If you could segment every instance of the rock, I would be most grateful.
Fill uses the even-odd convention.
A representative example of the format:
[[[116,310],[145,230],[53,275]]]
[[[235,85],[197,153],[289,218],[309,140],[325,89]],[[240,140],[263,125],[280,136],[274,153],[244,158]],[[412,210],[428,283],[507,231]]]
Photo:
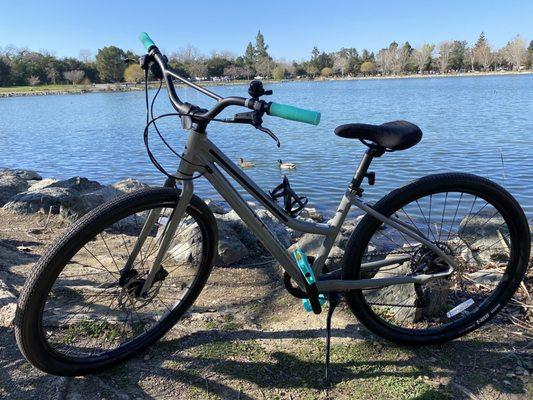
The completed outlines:
[[[27,181],[15,175],[11,174],[0,174],[0,206],[2,206],[9,202],[14,196],[21,192],[24,192],[28,187]]]
[[[87,193],[73,199],[74,200],[65,204],[61,204],[60,209],[60,215],[64,218],[71,220],[75,220],[79,218],[94,208],[104,203],[106,200],[102,194],[95,192],[91,193]]]
[[[77,176],[78,177],[73,177],[66,180],[58,181],[46,187],[49,188],[63,188],[67,189],[74,190],[82,194],[96,191],[102,187],[98,182],[90,180],[86,178]]]
[[[0,171],[0,176],[4,174],[7,174],[14,175],[22,179],[27,181],[30,180],[41,180],[42,178],[38,173],[32,170],[19,169],[15,169],[1,168]]]
[[[2,276],[0,279],[0,327],[7,327],[11,326],[13,322],[15,317],[17,300],[16,296],[11,292],[3,281],[4,277]]]
[[[74,177],[66,180],[53,182],[41,188],[36,188],[16,194],[3,208],[12,212],[25,214],[39,212],[58,214],[59,212],[63,217],[74,219],[79,217],[98,205],[104,202],[104,198],[101,194],[93,193],[102,187],[98,182],[89,180],[81,177]]]
[[[216,215],[217,221],[220,225],[225,222],[230,226],[237,235],[238,239],[243,243],[252,254],[259,255],[265,252],[265,250],[258,240],[240,218],[236,212],[233,210],[228,213],[223,215]],[[280,223],[267,211],[263,209],[259,209],[255,211],[257,215],[267,227],[280,241],[283,245],[287,247],[293,242],[289,231]]]
[[[33,181],[28,181],[30,184],[28,191],[37,191],[57,182],[57,180],[49,178],[47,178],[39,181],[31,180]]]
[[[493,286],[499,284],[503,277],[503,273],[497,270],[488,269],[486,270],[482,270],[471,273],[468,274],[468,277],[476,283],[486,285],[491,285]]]
[[[42,179],[42,177],[32,170],[13,169],[2,168],[0,171],[0,206],[2,206],[11,200],[14,195],[26,191],[30,185],[29,181],[33,181],[35,182]]]
[[[150,186],[136,179],[131,178],[127,178],[113,184],[112,187],[117,190],[123,193],[131,193],[131,192],[149,187]]]
[[[319,222],[323,222],[324,218],[322,214],[317,211],[316,208],[310,207],[308,208],[304,208],[300,214],[300,217],[307,218],[309,218],[314,221]]]
[[[206,204],[214,214],[225,214],[229,212],[230,211],[228,207],[222,202],[216,201],[209,199],[208,198],[205,202]]]
[[[217,221],[219,233],[218,253],[217,264],[221,264],[227,266],[237,262],[249,255],[248,249],[240,240],[236,232],[234,231],[229,223],[222,221]]]
[[[61,206],[73,206],[76,198],[80,196],[79,193],[74,190],[57,187],[47,187],[43,189],[30,192],[28,191],[20,193],[14,196],[11,201],[4,205],[3,209],[13,212],[22,214],[33,213],[41,211],[45,213],[50,212],[54,214],[58,214]]]

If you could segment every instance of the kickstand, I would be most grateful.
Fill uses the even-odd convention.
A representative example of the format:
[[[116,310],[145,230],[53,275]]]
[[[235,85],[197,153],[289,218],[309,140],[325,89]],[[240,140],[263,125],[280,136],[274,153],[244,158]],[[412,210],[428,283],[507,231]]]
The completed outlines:
[[[330,368],[330,353],[331,331],[331,322],[333,314],[337,306],[340,302],[340,294],[337,292],[329,292],[328,295],[329,306],[327,315],[326,324],[327,335],[326,344],[326,355],[325,378],[325,383],[329,385],[330,376],[329,372]]]

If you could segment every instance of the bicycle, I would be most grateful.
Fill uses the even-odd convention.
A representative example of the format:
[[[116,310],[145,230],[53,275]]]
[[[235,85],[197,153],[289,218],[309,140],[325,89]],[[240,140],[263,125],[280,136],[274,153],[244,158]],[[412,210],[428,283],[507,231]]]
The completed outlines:
[[[422,139],[422,130],[410,122],[396,121],[381,125],[351,124],[339,126],[334,132],[341,137],[360,140],[367,148],[330,224],[298,219],[298,213],[306,206],[306,199],[295,194],[287,179],[269,195],[261,189],[208,139],[207,127],[211,121],[250,124],[280,143],[275,134],[261,124],[265,115],[318,125],[321,113],[262,100],[262,96],[270,94],[258,80],[250,83],[250,98],[221,96],[176,74],[168,66],[166,58],[145,32],[139,36],[148,53],[140,59],[145,72],[147,117],[144,138],[151,162],[166,175],[165,187],[144,189],[117,198],[89,212],[68,229],[41,257],[25,284],[19,299],[15,330],[18,346],[30,364],[48,373],[69,376],[92,374],[116,365],[143,351],[170,330],[193,304],[207,280],[215,260],[218,237],[216,221],[208,206],[194,194],[194,180],[203,175],[216,189],[283,268],[285,288],[317,315],[328,300],[326,368],[328,372],[331,317],[342,296],[353,314],[373,333],[400,344],[421,345],[447,342],[475,330],[492,318],[511,299],[525,274],[530,254],[530,234],[527,220],[519,204],[504,188],[482,177],[457,172],[425,176],[393,191],[372,206],[362,201],[364,180],[373,186],[376,174],[368,171],[372,160],[387,153],[411,148]],[[189,135],[182,156],[176,174],[167,173],[148,148],[148,131],[161,117],[178,116]],[[262,222],[222,172],[230,176],[284,225],[299,232],[319,234],[325,238],[317,254],[310,256],[298,249],[290,253]],[[346,245],[340,268],[330,268],[327,259],[352,205],[365,212]],[[165,86],[175,113],[154,117],[148,101],[148,70]],[[208,110],[181,101],[176,92],[174,79],[216,100],[216,104]],[[223,120],[216,117],[228,106],[244,107],[251,110]]]

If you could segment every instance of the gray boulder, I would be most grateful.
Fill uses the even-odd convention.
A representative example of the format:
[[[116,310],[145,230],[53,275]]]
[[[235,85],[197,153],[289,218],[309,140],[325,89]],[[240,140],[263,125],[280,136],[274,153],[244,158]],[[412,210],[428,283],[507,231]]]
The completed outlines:
[[[230,210],[228,206],[224,203],[220,201],[216,201],[209,199],[208,198],[205,202],[206,204],[214,214],[225,214],[229,212]]]
[[[18,176],[18,177],[27,181],[32,180],[41,180],[42,178],[38,173],[32,170],[20,169],[16,169],[0,168],[0,176],[4,174],[8,174]]]
[[[32,180],[36,181],[42,179],[35,171],[15,169],[8,169],[4,168],[0,170],[0,206],[2,206],[11,200],[11,198],[17,194],[25,191],[28,189],[29,185],[28,181]]]
[[[110,186],[103,186],[97,182],[80,176],[60,181],[49,179],[34,181],[35,175],[29,172],[20,175],[32,178],[32,181],[25,181],[14,174],[10,174],[8,179],[19,185],[18,192],[13,194],[3,208],[12,212],[25,214],[39,212],[58,214],[70,220],[74,220],[85,214],[92,209],[121,194],[131,192],[149,186],[139,181],[131,178],[124,179]],[[31,187],[25,182],[32,182]]]
[[[219,233],[218,254],[216,264],[227,266],[242,260],[250,254],[248,249],[239,238],[236,232],[235,232],[227,221],[219,220],[217,223]]]
[[[140,181],[136,179],[131,178],[127,178],[117,182],[112,185],[111,186],[118,191],[122,193],[130,193],[137,190],[143,189],[149,187],[147,184]]]
[[[37,191],[57,182],[57,179],[47,178],[46,179],[38,180],[33,180],[27,181],[30,185],[28,189],[28,191]]]
[[[40,188],[33,185],[33,189],[19,193],[12,197],[10,201],[3,206],[4,209],[12,212],[25,214],[39,212],[58,214],[59,213],[66,218],[73,219],[77,218],[84,214],[104,201],[103,196],[93,193],[102,186],[97,182],[80,177],[74,177],[66,180],[54,182]]]

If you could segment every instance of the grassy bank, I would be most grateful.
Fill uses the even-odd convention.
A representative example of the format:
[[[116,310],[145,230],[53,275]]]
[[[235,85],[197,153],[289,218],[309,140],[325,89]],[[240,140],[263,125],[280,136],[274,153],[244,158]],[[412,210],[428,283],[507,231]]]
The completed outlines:
[[[51,84],[47,85],[29,86],[0,87],[0,97],[40,95],[75,94],[105,92],[128,91],[133,91],[144,90],[144,84],[128,84],[122,83],[118,84],[108,83],[91,85]],[[366,80],[399,79],[420,79],[439,78],[462,77],[498,76],[517,75],[529,75],[533,74],[533,70],[526,71],[502,71],[480,72],[436,74],[387,75],[380,75],[349,77],[333,77],[329,78],[321,77],[314,79],[303,78],[301,79],[290,79],[281,81],[271,80],[263,80],[266,84],[297,81],[314,81],[325,82],[323,81]],[[235,80],[231,81],[211,81],[197,82],[202,86],[216,86],[239,85],[249,84],[249,80]],[[158,87],[154,82],[150,87]]]

